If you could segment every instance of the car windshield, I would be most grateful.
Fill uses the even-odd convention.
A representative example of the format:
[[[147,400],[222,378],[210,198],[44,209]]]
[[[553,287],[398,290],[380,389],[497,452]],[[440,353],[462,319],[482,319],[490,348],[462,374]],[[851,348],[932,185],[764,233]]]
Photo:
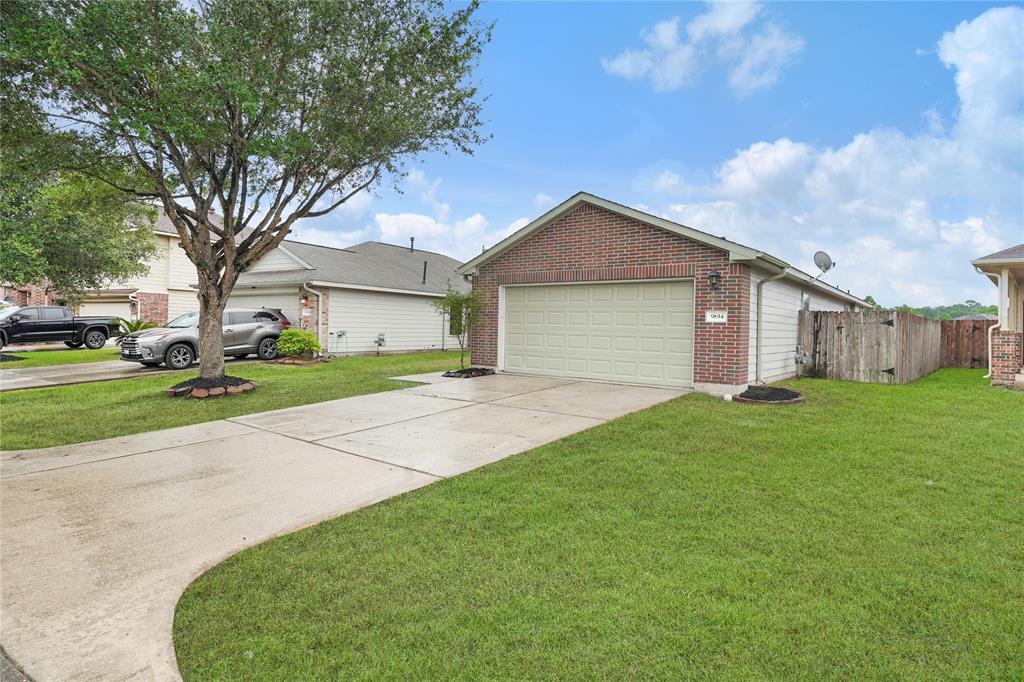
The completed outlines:
[[[195,312],[191,312],[180,316],[167,324],[166,327],[171,328],[185,328],[195,326],[199,320],[199,313]]]
[[[0,310],[0,319],[4,319],[8,317],[16,312],[22,308],[19,306],[11,306]]]

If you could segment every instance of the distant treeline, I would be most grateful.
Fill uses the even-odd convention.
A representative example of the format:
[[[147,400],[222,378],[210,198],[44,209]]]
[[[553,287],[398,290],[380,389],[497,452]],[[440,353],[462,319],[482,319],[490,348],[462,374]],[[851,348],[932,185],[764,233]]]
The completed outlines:
[[[997,315],[997,305],[984,305],[976,301],[971,300],[947,306],[938,306],[912,307],[905,304],[893,307],[886,307],[878,304],[872,296],[866,296],[864,300],[871,304],[875,310],[889,310],[910,312],[930,319],[943,320],[954,319],[965,316],[988,315]]]

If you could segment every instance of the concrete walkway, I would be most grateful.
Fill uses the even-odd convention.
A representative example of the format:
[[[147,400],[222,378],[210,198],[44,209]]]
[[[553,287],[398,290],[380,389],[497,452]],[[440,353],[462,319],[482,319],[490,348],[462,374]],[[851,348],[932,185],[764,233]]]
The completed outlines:
[[[428,375],[409,378],[432,383],[416,387],[73,446],[0,454],[0,493],[4,512],[0,526],[0,645],[34,680],[178,680],[171,634],[175,602],[196,576],[241,549],[278,535],[421,487],[680,395],[678,391],[505,375],[462,380]]]
[[[19,369],[13,368],[0,370],[0,392],[23,389],[131,378],[156,374],[174,372],[166,367],[147,367],[135,362],[115,360],[110,361],[34,367]],[[224,363],[228,366],[240,362],[251,362],[256,360],[238,360],[226,358]]]

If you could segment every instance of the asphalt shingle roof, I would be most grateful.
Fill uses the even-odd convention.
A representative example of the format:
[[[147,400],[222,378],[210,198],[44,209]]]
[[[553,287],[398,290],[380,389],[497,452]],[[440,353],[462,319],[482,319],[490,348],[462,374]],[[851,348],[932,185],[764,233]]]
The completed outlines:
[[[1019,258],[1024,259],[1024,243],[1003,250],[986,256],[976,260],[995,260],[1014,259]]]
[[[283,245],[286,250],[312,267],[269,272],[248,272],[240,277],[239,284],[253,285],[264,284],[285,284],[317,281],[360,286],[365,286],[444,294],[449,284],[458,291],[469,291],[469,284],[455,271],[462,263],[442,254],[372,241],[341,249],[286,240]],[[424,262],[426,265],[426,282],[423,281]]]

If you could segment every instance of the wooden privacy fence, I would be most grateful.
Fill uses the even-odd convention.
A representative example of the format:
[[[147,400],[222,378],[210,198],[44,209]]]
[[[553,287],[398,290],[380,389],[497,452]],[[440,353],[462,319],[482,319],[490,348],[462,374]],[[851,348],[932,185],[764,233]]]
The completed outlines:
[[[904,312],[854,312],[800,311],[799,342],[806,355],[802,373],[807,376],[873,383],[905,384],[928,374],[942,366],[941,322]]]
[[[941,367],[978,368],[988,368],[988,328],[996,324],[996,320],[943,320],[941,324],[941,346],[942,350]]]

